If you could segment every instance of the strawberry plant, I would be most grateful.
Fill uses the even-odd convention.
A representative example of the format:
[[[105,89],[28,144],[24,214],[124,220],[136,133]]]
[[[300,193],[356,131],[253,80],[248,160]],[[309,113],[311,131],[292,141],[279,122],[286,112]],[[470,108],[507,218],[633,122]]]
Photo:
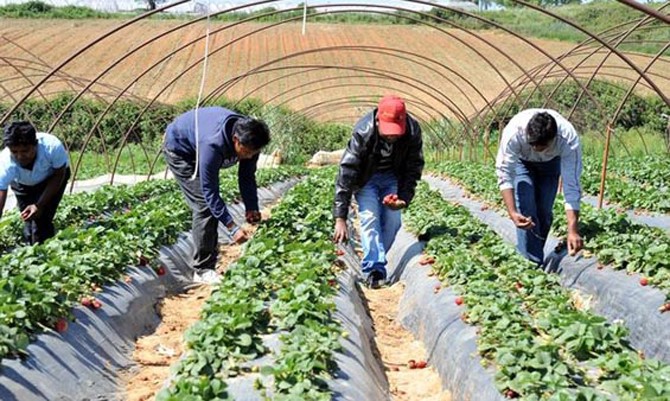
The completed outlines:
[[[643,358],[628,345],[626,328],[617,324],[610,324],[603,318],[577,308],[557,277],[538,270],[482,223],[473,218],[465,208],[444,201],[437,192],[428,190],[426,184],[421,184],[414,202],[415,206],[406,212],[406,223],[419,235],[431,235],[426,252],[436,256],[434,265],[430,266],[444,283],[448,283],[460,295],[456,302],[467,308],[461,320],[478,327],[478,349],[484,363],[495,371],[496,385],[503,395],[532,400],[609,400],[613,395],[617,399],[664,399],[670,396],[670,365]]]
[[[92,289],[122,278],[126,267],[136,265],[138,253],[152,257],[156,255],[160,246],[174,242],[179,233],[190,228],[190,210],[182,198],[171,193],[166,193],[139,204],[130,211],[117,213],[85,229],[70,227],[59,232],[55,237],[41,245],[17,248],[11,253],[0,256],[0,358],[21,354],[32,336],[41,331],[44,326],[50,326],[54,316],[70,316],[70,309],[87,297],[92,297]],[[259,185],[264,185],[290,176],[294,170],[285,170],[259,171]],[[221,180],[222,192],[237,195],[237,177],[233,176]],[[91,308],[105,307],[100,303],[90,300]]]
[[[269,332],[280,332],[281,346],[274,365],[260,368],[261,374],[274,376],[273,399],[329,400],[331,396],[326,383],[335,368],[334,352],[340,348],[339,339],[345,335],[332,317],[335,306],[331,300],[336,291],[334,265],[337,256],[332,252],[329,201],[334,171],[328,170],[324,172],[313,172],[312,176],[285,195],[280,205],[273,210],[272,218],[262,224],[251,241],[246,245],[244,255],[228,268],[221,282],[203,309],[202,319],[185,335],[189,349],[186,357],[176,368],[176,380],[158,396],[158,400],[197,399],[207,399],[209,393],[225,400],[228,396],[224,386],[217,385],[216,389],[208,385],[218,379],[246,374],[257,370],[244,367],[246,363],[269,351],[262,346],[261,336]],[[215,361],[207,355],[218,355]]]
[[[616,269],[624,269],[632,273],[638,273],[647,278],[649,284],[664,291],[668,300],[670,300],[670,238],[663,230],[633,223],[627,215],[619,213],[613,209],[598,209],[582,203],[580,213],[580,232],[585,241],[586,251],[594,254],[600,263]],[[486,202],[498,206],[502,211],[502,198],[498,189],[493,168],[482,164],[447,161],[434,168],[440,172],[447,175],[465,187],[468,191]],[[567,236],[567,226],[563,203],[560,196],[554,207],[553,234],[560,237]]]

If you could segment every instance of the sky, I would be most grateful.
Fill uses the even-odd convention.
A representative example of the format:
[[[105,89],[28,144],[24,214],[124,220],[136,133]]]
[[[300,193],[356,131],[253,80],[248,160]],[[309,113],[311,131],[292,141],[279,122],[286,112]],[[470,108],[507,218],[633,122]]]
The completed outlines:
[[[135,9],[142,6],[143,2],[132,0],[41,0],[57,6],[72,5],[85,6],[96,9],[106,11],[119,11]],[[418,10],[430,9],[432,7],[404,1],[392,0],[325,0],[313,1],[307,0],[307,5],[314,4],[324,5],[325,4],[343,3],[352,4],[372,4],[393,5]],[[197,3],[208,6],[212,11],[221,10],[242,4],[252,2],[248,0],[194,0],[179,6],[174,7],[171,11],[180,12],[187,12],[194,11]],[[279,9],[293,7],[303,2],[303,0],[284,0],[263,5],[255,8],[268,7],[274,7]],[[458,3],[467,7],[476,8],[474,4],[456,1],[442,0],[426,0],[432,3],[447,6]],[[30,0],[0,0],[0,5],[25,2]]]

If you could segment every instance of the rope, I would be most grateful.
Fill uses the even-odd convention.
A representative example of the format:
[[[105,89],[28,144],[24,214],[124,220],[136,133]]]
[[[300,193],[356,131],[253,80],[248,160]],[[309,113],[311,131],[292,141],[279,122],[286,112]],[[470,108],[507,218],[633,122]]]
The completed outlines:
[[[205,46],[205,51],[203,63],[203,68],[199,90],[195,108],[195,116],[194,120],[195,130],[195,148],[196,152],[194,173],[190,180],[195,180],[199,172],[199,132],[198,115],[206,78],[209,54],[209,40],[211,27],[210,20],[210,0],[207,0],[207,12]]]

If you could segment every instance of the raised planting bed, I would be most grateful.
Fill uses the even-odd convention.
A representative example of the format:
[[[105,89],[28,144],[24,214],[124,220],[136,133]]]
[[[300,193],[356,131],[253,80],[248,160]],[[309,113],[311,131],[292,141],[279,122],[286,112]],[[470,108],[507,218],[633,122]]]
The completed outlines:
[[[226,271],[222,281],[205,305],[201,318],[185,335],[187,349],[165,389],[158,395],[157,400],[212,399],[260,400],[267,396],[274,400],[389,400],[386,380],[378,360],[374,359],[370,346],[372,328],[355,288],[354,277],[337,254],[331,239],[332,225],[330,214],[334,169],[316,171],[290,191],[273,211],[271,219],[260,226],[253,239],[245,246],[244,255]],[[350,248],[339,255],[350,264],[355,256]]]
[[[84,230],[74,237],[62,237],[42,246],[20,248],[24,252],[32,252],[3,269],[4,288],[3,342],[6,357],[15,355],[16,359],[3,359],[0,380],[0,399],[30,400],[35,399],[68,399],[74,387],[83,398],[107,397],[116,391],[116,372],[128,365],[130,348],[138,336],[157,324],[157,316],[154,307],[159,298],[189,282],[192,273],[182,268],[177,270],[166,258],[156,259],[162,244],[188,241],[179,231],[190,227],[190,209],[173,194],[174,203],[145,203],[147,211],[139,207],[134,218],[131,212],[124,214],[124,220],[111,219]],[[273,191],[259,190],[260,200],[265,203],[275,200],[290,184],[278,184]],[[259,173],[259,185],[269,185],[273,182],[286,179],[288,172]],[[240,224],[243,220],[243,209],[240,205],[231,207]],[[102,304],[90,303],[93,297]],[[173,252],[163,248],[162,255]],[[65,230],[62,235],[76,235]],[[178,243],[173,250],[181,248]],[[20,270],[25,265],[27,271]]]
[[[612,324],[582,307],[560,283],[558,276],[546,274],[521,257],[486,225],[474,219],[466,208],[447,202],[423,183],[406,217],[406,225],[423,239],[430,238],[423,255],[417,255],[417,246],[410,240],[401,241],[392,253],[392,260],[400,261],[401,276],[407,280],[407,295],[403,300],[404,320],[426,343],[428,349],[433,349],[431,362],[437,366],[446,385],[459,400],[473,399],[482,400],[508,398],[566,400],[666,400],[670,394],[670,367],[664,363],[643,357],[627,342],[627,331],[622,325]]]

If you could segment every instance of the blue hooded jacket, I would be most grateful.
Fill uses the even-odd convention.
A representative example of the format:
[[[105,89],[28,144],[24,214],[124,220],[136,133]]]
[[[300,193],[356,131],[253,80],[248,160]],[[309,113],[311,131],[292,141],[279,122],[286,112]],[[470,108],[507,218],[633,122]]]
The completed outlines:
[[[251,159],[239,160],[235,151],[232,137],[234,124],[239,119],[245,117],[223,107],[205,107],[198,110],[199,143],[198,148],[198,168],[200,181],[203,194],[213,216],[226,225],[230,224],[233,220],[219,193],[219,169],[231,167],[239,161],[238,178],[238,184],[246,210],[251,211],[259,210],[255,174],[257,166],[258,155]],[[166,128],[166,149],[178,155],[188,162],[195,163],[196,157],[195,122],[195,110],[191,110],[179,116]]]

